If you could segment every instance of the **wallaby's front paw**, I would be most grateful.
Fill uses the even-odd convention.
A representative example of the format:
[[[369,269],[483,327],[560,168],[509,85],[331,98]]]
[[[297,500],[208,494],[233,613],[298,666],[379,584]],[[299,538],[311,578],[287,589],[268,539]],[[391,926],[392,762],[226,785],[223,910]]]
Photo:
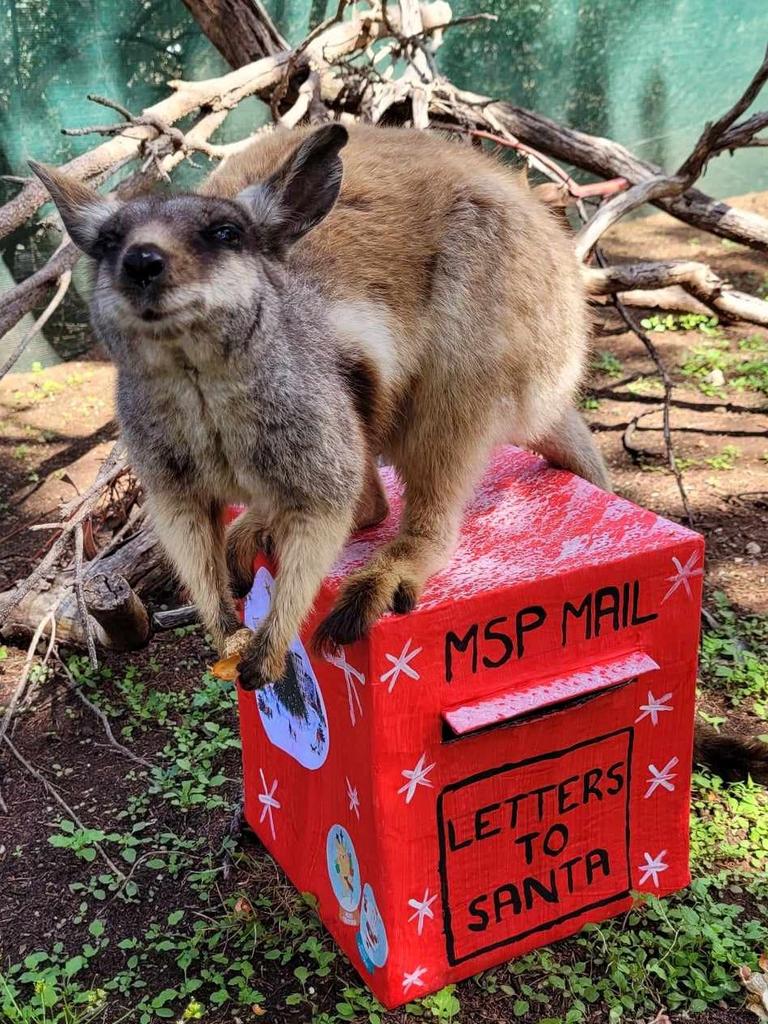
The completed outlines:
[[[366,573],[350,580],[331,611],[318,627],[314,636],[314,644],[319,651],[328,652],[361,639],[369,630],[381,615],[388,611],[403,615],[415,607],[418,597],[418,586],[412,581],[391,573]]]
[[[285,654],[276,654],[270,648],[267,636],[262,633],[256,633],[252,638],[241,658],[239,663],[238,676],[241,687],[248,691],[259,689],[282,678],[285,671]]]

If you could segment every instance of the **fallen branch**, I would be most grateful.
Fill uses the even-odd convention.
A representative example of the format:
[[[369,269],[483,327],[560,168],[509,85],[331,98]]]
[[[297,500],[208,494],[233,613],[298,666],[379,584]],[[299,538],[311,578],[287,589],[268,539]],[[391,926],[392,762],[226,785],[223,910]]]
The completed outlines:
[[[17,761],[44,787],[46,791],[62,809],[81,831],[87,831],[85,826],[76,813],[66,802],[59,793],[45,778],[18,750],[6,734],[2,738]],[[92,843],[104,861],[110,869],[121,881],[126,877],[119,867],[113,862],[99,842]]]
[[[683,507],[685,518],[690,527],[695,527],[695,519],[690,504],[681,471],[677,463],[671,434],[670,409],[674,384],[651,338],[634,320],[619,297],[614,294],[611,299],[620,317],[643,345],[655,366],[664,388],[663,408],[663,436],[665,453],[668,466],[675,479]],[[596,247],[595,255],[601,267],[606,268],[605,260],[600,249]],[[649,415],[648,411],[640,415]]]
[[[583,275],[589,295],[613,295],[639,289],[649,290],[677,286],[682,288],[711,311],[729,318],[740,319],[768,327],[768,301],[734,289],[724,281],[707,265],[696,261],[657,261],[617,264],[597,268],[583,267]]]
[[[30,342],[42,329],[62,302],[71,283],[72,277],[72,269],[65,269],[59,278],[57,290],[45,309],[35,321],[32,326],[23,337],[0,369],[0,380],[9,372],[21,356]]]
[[[108,718],[104,712],[88,698],[76,682],[70,670],[58,653],[54,656],[63,673],[66,685],[78,698],[99,720],[109,743],[123,756],[143,767],[151,770],[155,767],[152,762],[136,754],[116,739],[113,732]]]

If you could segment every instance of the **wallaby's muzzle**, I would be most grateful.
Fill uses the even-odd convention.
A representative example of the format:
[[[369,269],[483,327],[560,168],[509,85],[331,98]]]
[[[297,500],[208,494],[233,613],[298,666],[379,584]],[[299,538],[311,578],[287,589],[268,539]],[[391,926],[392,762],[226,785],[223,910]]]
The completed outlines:
[[[145,245],[136,245],[130,247],[123,256],[122,265],[123,274],[130,285],[144,289],[152,285],[158,286],[166,270],[166,258],[158,248]]]

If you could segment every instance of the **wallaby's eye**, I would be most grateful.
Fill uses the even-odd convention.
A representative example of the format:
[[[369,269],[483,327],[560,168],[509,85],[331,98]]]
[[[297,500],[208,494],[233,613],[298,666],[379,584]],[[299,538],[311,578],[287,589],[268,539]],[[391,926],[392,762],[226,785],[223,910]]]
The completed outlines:
[[[221,245],[231,248],[237,248],[241,247],[243,234],[241,228],[234,224],[225,223],[215,225],[208,229],[205,233],[208,239]]]
[[[97,257],[101,258],[115,252],[120,246],[122,239],[115,231],[104,231],[100,233],[93,251]]]

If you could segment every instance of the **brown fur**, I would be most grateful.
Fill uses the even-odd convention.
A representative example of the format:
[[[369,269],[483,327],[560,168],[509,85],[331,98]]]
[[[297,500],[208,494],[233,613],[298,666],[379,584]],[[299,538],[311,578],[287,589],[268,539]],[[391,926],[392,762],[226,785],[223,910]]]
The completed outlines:
[[[446,562],[455,541],[464,505],[493,445],[512,442],[532,447],[597,484],[608,487],[605,467],[574,404],[586,356],[588,324],[580,273],[568,235],[521,177],[475,150],[431,133],[379,128],[328,126],[319,130],[274,131],[230,159],[207,180],[198,196],[151,200],[101,211],[97,195],[76,189],[47,168],[40,171],[85,249],[98,259],[93,320],[120,366],[121,423],[153,501],[162,539],[218,640],[231,622],[232,604],[223,579],[227,570],[212,512],[224,500],[244,500],[251,508],[229,531],[227,569],[237,590],[248,586],[255,548],[272,543],[280,566],[273,604],[242,665],[241,682],[254,687],[279,676],[292,637],[310,609],[318,587],[353,525],[379,521],[387,512],[376,463],[380,455],[397,467],[405,486],[405,510],[399,535],[352,578],[317,636],[327,646],[357,640],[386,609],[402,613],[414,607],[428,577]],[[167,264],[161,284],[132,291],[121,275],[122,255],[135,244],[158,246]],[[243,244],[233,248],[206,240],[217,223],[237,221]],[[121,239],[110,257],[103,248],[110,231]]]

